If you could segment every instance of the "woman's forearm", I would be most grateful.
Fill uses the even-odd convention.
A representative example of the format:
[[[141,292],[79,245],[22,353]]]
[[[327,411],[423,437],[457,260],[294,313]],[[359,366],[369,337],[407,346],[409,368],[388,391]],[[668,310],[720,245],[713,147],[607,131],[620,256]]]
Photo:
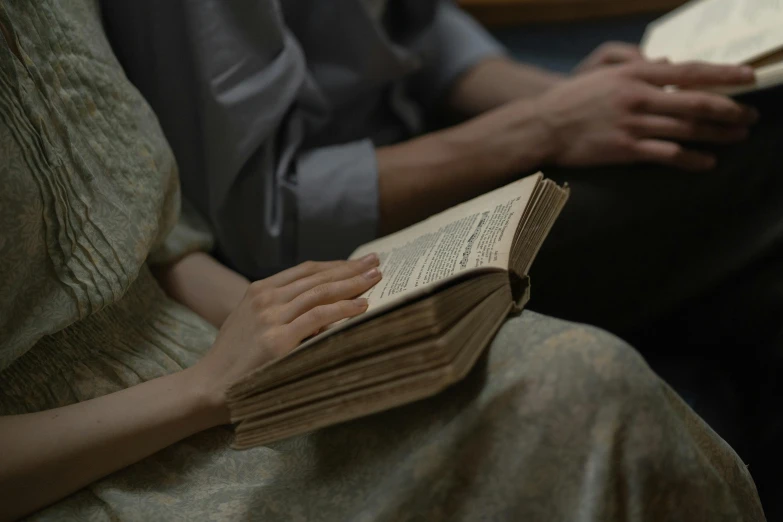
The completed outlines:
[[[159,283],[171,298],[189,308],[218,328],[220,328],[225,320],[242,299],[250,283],[247,279],[226,267],[210,256],[200,251],[189,255],[169,265],[156,267],[154,271]]]
[[[230,413],[226,404],[226,391],[237,381],[274,360],[289,353],[304,340],[328,325],[363,313],[367,308],[367,300],[357,298],[381,280],[378,256],[370,255],[353,261],[303,264],[251,285],[225,322],[212,347],[193,367],[85,402],[36,413],[0,417],[0,521],[15,519],[39,509],[111,473],[136,462],[193,434],[230,421]],[[272,307],[276,313],[260,313]]]
[[[138,461],[190,435],[228,421],[226,411],[201,389],[201,384],[186,370],[181,372],[146,382],[137,386],[88,401],[37,413],[0,417],[0,520],[12,520],[41,508],[72,493],[98,479]]]

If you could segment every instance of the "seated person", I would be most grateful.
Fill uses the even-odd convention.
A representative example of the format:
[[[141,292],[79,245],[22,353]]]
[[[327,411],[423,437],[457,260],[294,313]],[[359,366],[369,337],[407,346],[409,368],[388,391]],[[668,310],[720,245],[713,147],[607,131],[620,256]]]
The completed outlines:
[[[770,498],[783,498],[776,489],[781,436],[779,376],[781,372],[780,312],[783,308],[783,178],[779,171],[781,115],[778,91],[738,101],[692,88],[752,83],[754,73],[746,68],[646,62],[635,47],[611,45],[598,49],[569,77],[513,62],[491,36],[448,0],[201,0],[186,2],[103,2],[111,40],[130,77],[155,109],[180,165],[183,190],[214,231],[221,258],[248,277],[262,277],[307,259],[344,258],[358,245],[538,169],[571,187],[571,198],[532,269],[535,311],[604,327],[637,345],[673,383],[697,396],[695,404],[735,443],[755,474],[766,475]],[[437,109],[466,119],[461,123],[429,134]],[[676,93],[662,89],[671,83],[685,88]],[[693,369],[680,369],[684,360],[693,360]],[[715,384],[699,381],[714,373]]]
[[[285,353],[325,323],[362,312],[364,305],[353,298],[378,280],[373,256],[357,262],[305,263],[252,284],[199,251],[209,249],[209,238],[185,212],[180,220],[176,163],[152,112],[125,77],[103,33],[96,1],[10,0],[0,7],[0,141],[4,191],[0,191],[0,488],[0,520],[10,520],[35,512],[31,520],[357,520],[615,520],[762,521],[764,517],[752,479],[741,460],[624,342],[604,332],[527,312],[508,321],[495,339],[485,364],[464,382],[435,398],[265,447],[239,452],[231,449],[224,389],[237,377]],[[167,298],[152,271],[177,301]]]

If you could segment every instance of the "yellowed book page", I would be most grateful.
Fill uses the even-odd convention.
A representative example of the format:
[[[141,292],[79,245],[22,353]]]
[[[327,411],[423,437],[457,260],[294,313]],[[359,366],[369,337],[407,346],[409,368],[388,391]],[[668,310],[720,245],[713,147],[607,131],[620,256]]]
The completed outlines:
[[[783,47],[783,0],[695,0],[676,10],[650,25],[642,44],[643,51],[650,59],[667,58],[675,62],[696,60],[722,64],[737,64],[748,63]]]
[[[362,296],[369,300],[368,310],[361,316],[338,324],[307,342],[306,346],[358,322],[379,314],[406,301],[413,300],[470,271],[506,270],[516,229],[536,186],[544,177],[540,173],[525,178],[440,213],[406,229],[362,246],[351,255],[351,259],[370,253],[378,253],[381,262],[380,269],[384,277],[379,284]]]

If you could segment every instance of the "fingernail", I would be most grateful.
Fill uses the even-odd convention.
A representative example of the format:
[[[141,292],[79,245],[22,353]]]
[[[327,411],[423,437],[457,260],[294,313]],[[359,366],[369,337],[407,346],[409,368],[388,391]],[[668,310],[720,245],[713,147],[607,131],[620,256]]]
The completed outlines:
[[[364,277],[369,280],[374,280],[380,277],[380,272],[378,268],[374,268],[370,270],[369,270],[363,274]]]
[[[368,305],[368,300],[365,298],[357,298],[353,300],[354,304],[358,306],[359,307],[367,307]]]
[[[377,263],[379,259],[376,253],[372,253],[366,255],[361,258],[360,259],[361,262],[370,264],[371,263]]]

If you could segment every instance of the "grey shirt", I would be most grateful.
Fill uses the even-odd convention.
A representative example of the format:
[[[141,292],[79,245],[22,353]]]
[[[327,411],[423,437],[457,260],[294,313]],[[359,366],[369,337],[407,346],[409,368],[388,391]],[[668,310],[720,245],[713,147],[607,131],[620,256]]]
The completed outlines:
[[[306,259],[342,258],[358,245],[375,238],[378,221],[378,177],[374,147],[403,140],[422,131],[422,114],[434,104],[456,77],[483,58],[505,52],[477,23],[447,0],[103,0],[103,15],[114,47],[129,76],[155,110],[178,161],[184,194],[211,223],[220,250],[228,262],[247,275],[258,278]]]

